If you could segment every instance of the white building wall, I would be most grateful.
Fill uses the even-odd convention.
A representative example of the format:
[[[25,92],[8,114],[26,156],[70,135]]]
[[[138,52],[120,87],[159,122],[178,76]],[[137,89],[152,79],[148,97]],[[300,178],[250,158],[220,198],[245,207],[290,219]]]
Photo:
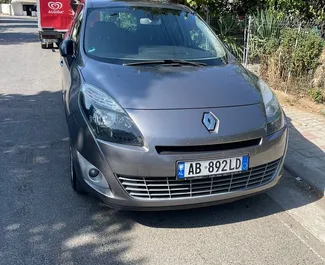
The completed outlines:
[[[20,3],[15,3],[17,2],[13,3],[12,2],[13,15],[16,16],[23,16],[23,5]]]
[[[9,4],[0,4],[0,13],[10,15],[11,13],[11,5]]]

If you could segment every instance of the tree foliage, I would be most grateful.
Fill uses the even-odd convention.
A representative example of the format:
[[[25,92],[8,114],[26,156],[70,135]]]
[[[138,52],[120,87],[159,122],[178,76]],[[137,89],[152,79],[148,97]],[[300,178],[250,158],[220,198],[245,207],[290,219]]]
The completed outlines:
[[[280,50],[282,58],[282,64],[287,64],[287,68],[291,70],[292,74],[296,76],[302,76],[307,75],[309,71],[315,71],[319,63],[319,59],[322,52],[324,46],[324,42],[322,38],[313,30],[304,30],[299,31],[298,29],[287,29],[282,32]]]
[[[223,16],[227,14],[242,16],[255,11],[265,6],[265,0],[210,0],[187,0],[188,4],[192,7],[197,10],[203,8],[201,7],[205,7],[210,10],[211,15],[216,16]]]
[[[280,34],[282,29],[287,26],[288,22],[286,18],[282,18],[276,13],[271,10],[260,10],[254,14],[252,21],[251,33],[250,44],[250,55],[251,59],[261,58],[264,55],[268,55],[272,54],[280,43]]]
[[[272,9],[279,11],[282,16],[289,16],[287,15],[299,17],[306,20],[314,19],[323,20],[325,19],[325,0],[267,0],[267,6]]]
[[[277,11],[284,17],[289,15],[292,16],[298,16],[306,20],[315,19],[321,20],[325,20],[325,0],[187,0],[188,5],[192,7],[197,10],[202,10],[203,6],[207,7],[213,16],[220,15],[228,14],[237,15],[241,16],[249,14],[254,14],[257,10],[264,9],[272,9]]]

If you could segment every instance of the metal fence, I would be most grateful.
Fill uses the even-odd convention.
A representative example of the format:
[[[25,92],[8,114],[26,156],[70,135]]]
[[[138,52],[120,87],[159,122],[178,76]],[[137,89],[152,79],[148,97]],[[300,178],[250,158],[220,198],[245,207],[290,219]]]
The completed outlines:
[[[297,47],[300,33],[308,33],[313,32],[317,34],[323,38],[325,37],[325,23],[309,22],[305,22],[297,20],[289,20],[272,23],[273,22],[266,22],[256,21],[256,19],[251,16],[248,17],[247,25],[244,32],[244,39],[243,64],[246,65],[256,63],[260,61],[260,56],[263,55],[263,51],[265,51],[265,47],[271,39],[277,39],[280,46],[283,31],[289,29],[294,29],[296,33],[295,49]]]
[[[242,18],[229,17],[223,18],[215,18],[207,16],[207,21],[220,38],[239,60],[245,65],[258,63],[260,59],[257,49],[263,47],[269,40],[275,36],[280,37],[282,31],[288,28],[297,29],[298,32],[303,31],[314,31],[325,39],[325,22],[306,22],[290,19],[263,21],[257,17],[249,16]],[[298,45],[298,40],[297,39],[296,46]]]

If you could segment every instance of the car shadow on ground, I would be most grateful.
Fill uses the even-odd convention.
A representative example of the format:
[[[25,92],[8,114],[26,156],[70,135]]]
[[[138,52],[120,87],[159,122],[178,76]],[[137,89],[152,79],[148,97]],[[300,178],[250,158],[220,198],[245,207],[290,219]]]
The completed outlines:
[[[290,139],[289,150],[290,152],[295,151],[300,155],[307,159],[314,159],[319,160],[316,158],[321,158],[321,157],[325,158],[325,151],[312,142],[310,141],[319,141],[323,140],[322,136],[318,136],[317,133],[310,132],[311,127],[308,123],[313,121],[309,120],[306,126],[308,126],[307,131],[303,131],[303,126],[300,126],[300,131],[296,128],[292,119],[288,117],[287,119],[290,130]],[[320,162],[319,164],[323,163],[323,167],[322,165],[319,166],[325,168],[325,160]],[[325,121],[324,117],[319,117],[315,116],[320,120]],[[316,130],[321,130],[324,128],[316,128]]]
[[[287,159],[287,163],[291,166],[287,168],[294,174],[300,175],[301,178],[315,187],[322,197],[324,195],[325,185],[324,170],[325,172],[325,148],[324,141],[325,133],[323,132],[325,120],[323,116],[310,113],[303,113],[299,110],[290,110],[290,116],[294,118],[292,119],[288,117],[288,122],[290,129],[290,141]]]
[[[128,250],[136,244],[136,239],[131,232],[137,225],[161,228],[191,228],[215,226],[246,221],[265,217],[311,203],[319,199],[314,197],[304,200],[295,200],[289,201],[285,209],[281,207],[266,193],[247,199],[223,205],[206,208],[177,211],[153,212],[126,212],[113,210],[87,195],[81,196],[74,193],[70,187],[69,166],[68,137],[60,91],[54,93],[44,91],[35,95],[26,95],[10,94],[0,95],[0,135],[2,140],[0,144],[0,165],[2,165],[0,176],[0,226],[0,258],[8,264],[18,264],[12,259],[16,257],[24,264],[90,264],[141,264],[146,262],[146,257],[134,259],[127,257],[128,263],[123,262],[127,256]],[[273,191],[277,193],[291,193],[285,188],[289,181],[293,181],[292,176],[285,176]]]
[[[45,91],[35,95],[0,94],[0,169],[0,250],[1,264],[31,264],[35,265],[56,264],[141,264],[145,263],[145,258],[124,257],[132,245],[136,244],[130,234],[135,224],[132,219],[123,218],[113,210],[104,207],[98,202],[87,196],[78,195],[70,189],[68,139],[62,101],[62,95],[60,91],[53,93]]]

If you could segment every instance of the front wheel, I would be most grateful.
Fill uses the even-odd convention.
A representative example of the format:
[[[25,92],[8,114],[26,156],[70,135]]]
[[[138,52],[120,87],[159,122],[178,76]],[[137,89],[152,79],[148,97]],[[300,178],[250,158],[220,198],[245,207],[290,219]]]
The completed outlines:
[[[72,189],[76,192],[80,194],[82,194],[86,193],[85,189],[84,188],[80,182],[76,175],[75,167],[73,162],[73,158],[71,148],[70,149],[70,177]]]

